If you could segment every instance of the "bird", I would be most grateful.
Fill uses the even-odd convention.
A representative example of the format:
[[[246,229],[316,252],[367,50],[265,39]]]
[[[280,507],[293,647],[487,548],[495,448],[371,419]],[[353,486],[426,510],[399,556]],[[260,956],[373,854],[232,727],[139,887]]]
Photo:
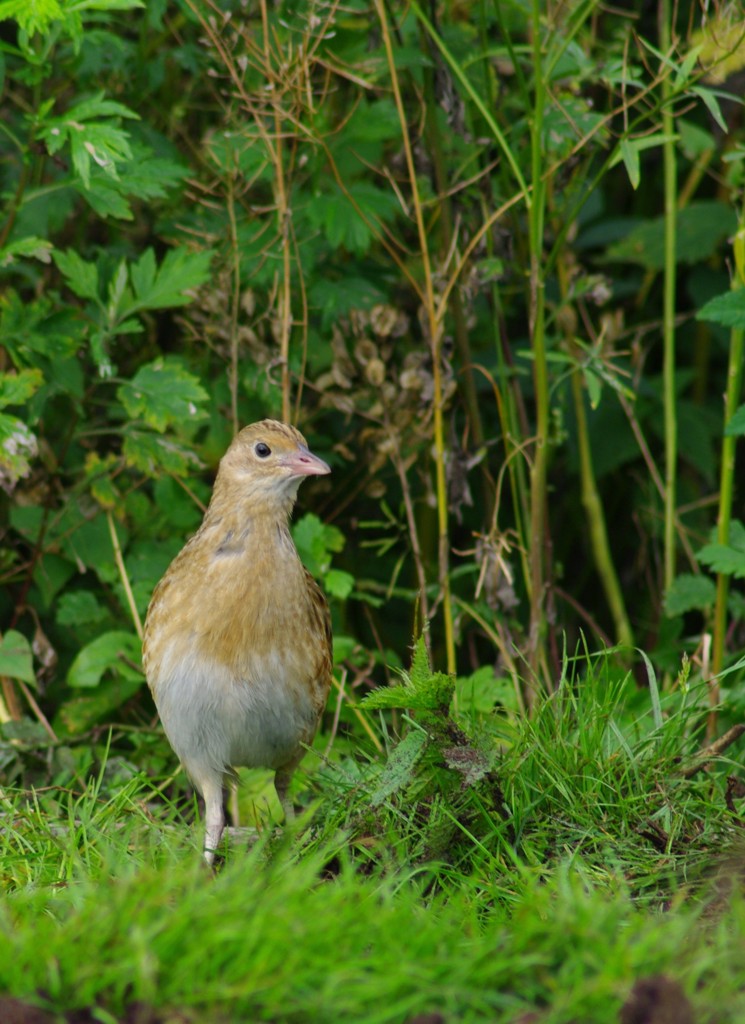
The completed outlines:
[[[330,466],[311,452],[303,435],[292,426],[266,418],[239,431],[220,460],[211,498],[199,528],[179,552],[153,591],[145,619],[143,642],[143,669],[167,739],[205,802],[204,860],[212,866],[224,832],[223,789],[238,767],[258,767],[275,770],[274,785],[288,822],[294,814],[287,790],[294,772],[316,732],[327,700],[332,676],[332,640],[329,608],[322,590],[300,560],[288,526],[300,483],[307,477],[329,474]]]

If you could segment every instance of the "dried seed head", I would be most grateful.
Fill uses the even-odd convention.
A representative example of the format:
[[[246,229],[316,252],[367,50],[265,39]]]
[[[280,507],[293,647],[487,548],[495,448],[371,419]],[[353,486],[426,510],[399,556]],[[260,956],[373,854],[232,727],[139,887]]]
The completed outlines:
[[[381,359],[371,359],[365,368],[365,379],[374,387],[380,387],[383,383],[385,379],[385,366]]]
[[[377,359],[379,355],[377,346],[369,339],[364,338],[359,340],[355,346],[354,351],[355,358],[362,366],[366,366],[372,359]]]

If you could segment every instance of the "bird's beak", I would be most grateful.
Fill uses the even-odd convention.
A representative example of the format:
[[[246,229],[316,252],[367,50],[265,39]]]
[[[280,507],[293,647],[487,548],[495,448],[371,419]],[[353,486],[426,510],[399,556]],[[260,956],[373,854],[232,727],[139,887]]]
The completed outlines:
[[[285,456],[282,461],[284,466],[292,471],[293,476],[327,475],[331,472],[330,467],[321,459],[315,455],[304,445],[298,445],[296,451]]]

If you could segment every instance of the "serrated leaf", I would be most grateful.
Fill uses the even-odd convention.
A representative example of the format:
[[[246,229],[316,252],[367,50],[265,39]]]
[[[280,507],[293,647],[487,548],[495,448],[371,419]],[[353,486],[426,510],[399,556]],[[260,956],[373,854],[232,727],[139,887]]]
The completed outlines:
[[[183,247],[169,250],[159,268],[155,269],[155,259],[153,251],[148,249],[136,264],[132,265],[130,274],[135,294],[131,309],[121,311],[130,313],[134,310],[171,308],[188,304],[192,298],[185,292],[198,288],[208,280],[211,260],[213,255],[212,251],[191,252]]]
[[[741,436],[745,434],[745,404],[737,409],[730,420],[727,424],[724,432],[726,436]]]
[[[146,156],[139,157],[135,151],[135,159],[128,163],[122,164],[119,169],[123,180],[119,185],[128,195],[143,199],[163,198],[168,195],[172,188],[188,176],[187,168],[168,159]]]
[[[424,635],[420,634],[415,643],[412,657],[411,668],[409,676],[411,685],[416,686],[423,684],[429,679],[432,673]]]
[[[123,454],[127,465],[157,479],[165,472],[177,476],[186,476],[200,465],[200,461],[192,451],[169,438],[130,429],[125,438],[123,446]]]
[[[665,596],[665,611],[668,617],[685,614],[690,611],[707,609],[712,606],[716,598],[716,585],[708,576],[692,574],[681,574],[674,579]]]
[[[22,634],[14,630],[8,630],[0,640],[0,676],[5,676],[33,684],[37,683],[33,667],[33,657],[29,640]]]
[[[140,120],[139,115],[124,105],[116,101],[106,99],[104,93],[100,91],[68,109],[66,113],[56,120],[64,122],[73,122],[77,124],[96,118],[106,118],[113,117]]]
[[[427,734],[417,729],[410,732],[401,740],[391,753],[377,781],[377,786],[370,798],[370,802],[373,807],[378,806],[400,789],[409,784],[412,779],[415,766],[421,757],[428,741]]]
[[[98,623],[104,620],[107,614],[95,593],[85,590],[81,590],[62,594],[56,606],[56,622],[61,626],[78,627]]]
[[[325,575],[323,579],[324,586],[327,592],[331,595],[342,600],[346,599],[353,590],[355,579],[353,575],[344,571],[335,569],[330,569]]]
[[[110,125],[89,125],[79,132],[70,134],[70,145],[73,165],[85,187],[89,188],[91,169],[94,164],[114,178],[118,178],[117,164],[131,158],[128,133]]]
[[[130,275],[135,295],[140,299],[140,297],[149,293],[153,287],[154,282],[157,269],[157,265],[154,250],[148,247],[137,262],[132,264],[130,270]]]
[[[105,98],[101,92],[73,106],[63,115],[47,120],[40,129],[39,136],[46,144],[48,152],[53,155],[69,143],[73,165],[85,189],[90,188],[91,172],[96,166],[113,178],[117,178],[117,165],[132,159],[129,133],[119,126],[119,119],[139,119],[139,115],[122,104]]]
[[[711,543],[704,546],[697,554],[699,562],[709,567],[712,571],[737,578],[745,578],[745,552],[728,545],[717,543]]]
[[[0,373],[0,409],[10,405],[18,405],[23,403],[34,394],[43,383],[43,376],[41,370],[35,368],[22,370],[16,373]]]
[[[737,518],[733,518],[729,524],[728,537],[728,542],[731,547],[745,554],[745,524]],[[716,526],[711,530],[711,539],[713,542],[716,538]]]
[[[360,705],[368,710],[390,709],[427,711],[431,712],[449,709],[455,687],[454,679],[442,673],[435,673],[418,685],[400,685],[380,688],[365,696]]]
[[[207,415],[200,407],[209,400],[209,396],[197,378],[176,361],[167,361],[161,358],[140,368],[134,378],[120,387],[117,394],[131,419],[140,419],[161,433],[171,425],[187,421],[198,422]]]
[[[96,178],[92,176],[87,186],[81,181],[75,180],[72,185],[96,214],[103,218],[112,217],[122,220],[132,220],[133,216],[131,208],[122,192],[122,183],[112,178],[104,178],[103,176]]]
[[[98,300],[98,269],[96,264],[85,261],[72,248],[65,251],[56,251],[53,255],[54,262],[65,278],[68,286],[78,297]]]
[[[18,240],[10,242],[4,247],[0,249],[0,267],[7,267],[11,265],[19,258],[34,258],[46,264],[51,263],[51,251],[53,247],[51,242],[34,236],[28,236]]]
[[[67,676],[67,684],[74,688],[90,688],[98,686],[105,672],[114,671],[126,680],[132,681],[141,679],[141,672],[135,666],[139,665],[141,656],[141,646],[138,637],[133,634],[118,630],[104,633],[82,649],[72,663]]]
[[[718,323],[731,328],[745,329],[745,288],[739,288],[714,297],[704,304],[696,315],[696,319],[711,322]]]
[[[0,21],[13,18],[24,32],[32,35],[36,32],[44,33],[52,22],[63,18],[63,12],[57,0],[3,0],[0,4]]]

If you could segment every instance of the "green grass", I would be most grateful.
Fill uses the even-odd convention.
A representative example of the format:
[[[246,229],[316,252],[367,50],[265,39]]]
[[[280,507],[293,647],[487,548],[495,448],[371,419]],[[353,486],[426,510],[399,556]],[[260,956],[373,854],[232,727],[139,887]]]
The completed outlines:
[[[724,801],[726,765],[686,779],[681,771],[697,747],[705,704],[692,689],[649,699],[602,658],[582,666],[583,681],[569,677],[529,723],[499,713],[462,713],[456,724],[446,713],[411,715],[428,739],[412,758],[391,741],[386,761],[346,757],[314,773],[303,795],[312,793],[312,805],[292,835],[267,829],[251,849],[236,843],[214,877],[200,864],[198,827],[184,821],[144,776],[111,787],[103,770],[84,793],[3,791],[0,836],[0,992],[64,1013],[93,1007],[101,1021],[119,1020],[136,1001],[192,1021],[405,1022],[422,1013],[441,1013],[445,1020],[516,1022],[530,1011],[542,1022],[615,1021],[636,980],[659,973],[678,980],[695,1008],[697,1021],[738,1021],[745,1013],[745,906],[737,884],[723,886],[725,859],[737,860],[739,822]],[[453,741],[469,766],[453,768]]]

